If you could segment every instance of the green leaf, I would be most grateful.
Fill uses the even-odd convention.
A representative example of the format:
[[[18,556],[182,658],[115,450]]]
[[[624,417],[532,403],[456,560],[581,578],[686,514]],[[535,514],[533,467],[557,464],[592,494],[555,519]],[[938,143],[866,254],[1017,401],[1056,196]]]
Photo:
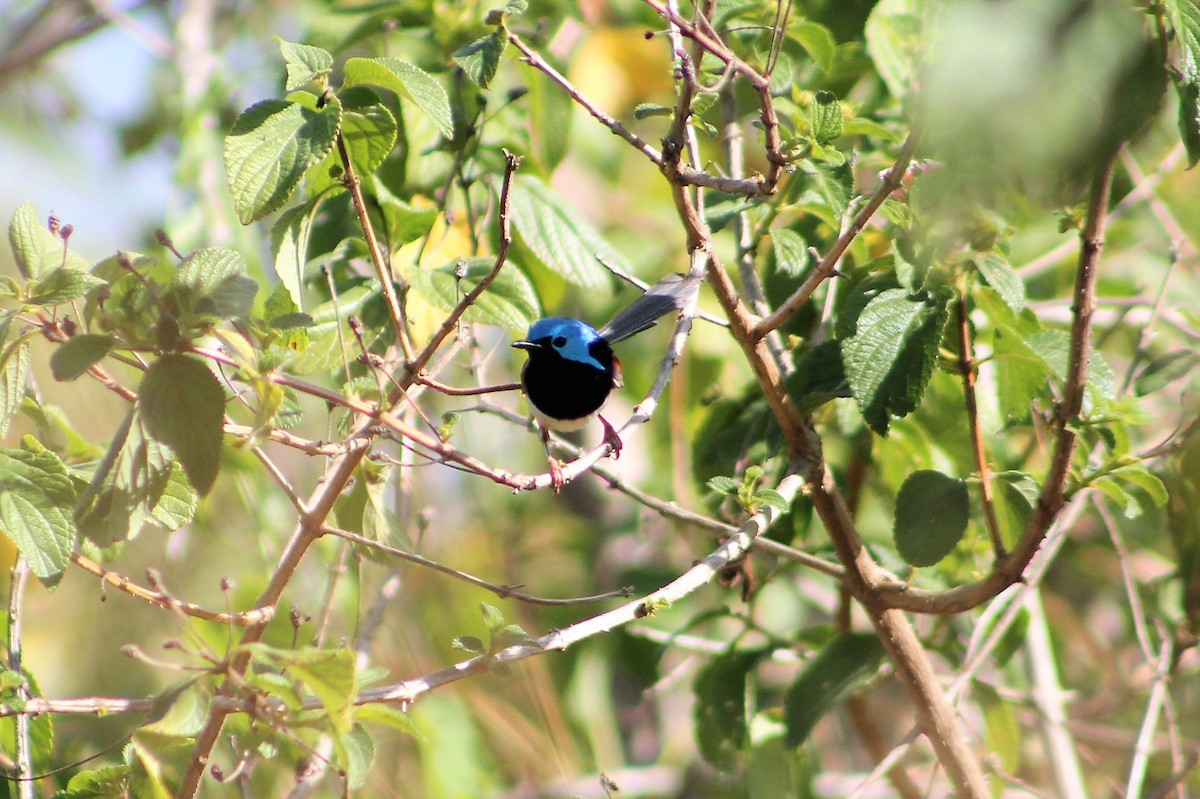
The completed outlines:
[[[1007,328],[999,327],[995,330],[993,339],[994,359],[997,371],[997,388],[1000,412],[1004,418],[1020,421],[1029,416],[1033,400],[1046,390],[1050,371],[1043,359],[1036,354],[1017,333]]]
[[[27,338],[22,337],[5,345],[0,353],[0,437],[7,435],[10,422],[13,416],[19,408],[25,395],[31,345]],[[0,344],[5,339],[0,336]]]
[[[807,243],[799,233],[787,228],[778,228],[770,231],[770,235],[775,261],[776,270],[790,277],[798,277],[803,273],[809,262],[809,253]]]
[[[483,89],[487,89],[495,75],[501,58],[508,45],[509,37],[506,29],[500,27],[491,33],[475,40],[460,48],[450,55],[473,83]]]
[[[129,782],[131,769],[129,765],[121,765],[76,773],[71,777],[66,789],[55,794],[53,799],[127,799],[131,796]]]
[[[882,0],[873,7],[864,29],[868,54],[876,70],[887,86],[889,94],[898,100],[903,100],[916,84],[915,77],[928,47],[923,37],[922,8],[925,0]]]
[[[863,687],[877,671],[884,657],[884,648],[877,637],[870,633],[842,633],[830,641],[810,660],[788,690],[784,702],[787,742],[790,747],[797,747],[804,743],[820,718],[833,707]]]
[[[108,335],[81,333],[66,341],[53,352],[50,359],[51,372],[57,381],[71,381],[86,373],[88,369],[101,360],[111,351],[115,343],[115,339]]]
[[[654,117],[668,117],[674,112],[672,107],[655,103],[638,103],[633,110],[634,119],[638,121]]]
[[[505,626],[505,620],[501,611],[494,606],[486,602],[480,602],[480,611],[488,631],[493,634]]]
[[[375,756],[376,746],[373,736],[361,725],[355,724],[350,730],[339,738],[341,753],[339,761],[343,768],[347,787],[352,790],[361,788],[371,767]]]
[[[796,360],[794,373],[786,380],[785,386],[799,413],[810,413],[820,406],[837,398],[853,396],[846,376],[840,342],[833,340],[826,340],[806,352]]]
[[[511,188],[510,201],[513,226],[521,239],[543,265],[575,284],[594,289],[608,285],[608,272],[599,264],[598,259],[627,272],[633,271],[629,262],[602,237],[599,232],[576,211],[566,199],[536,179],[519,175],[514,178]]]
[[[239,220],[244,224],[260,219],[286,202],[308,169],[322,160],[333,147],[341,122],[341,104],[334,96],[322,110],[315,111],[295,102],[270,99],[251,106],[239,116],[225,140],[224,151],[228,184]]]
[[[561,90],[550,78],[540,71],[528,70],[526,76],[529,92],[525,99],[529,111],[526,122],[531,154],[536,159],[544,174],[551,174],[565,156],[571,144],[572,124],[575,106],[569,95]],[[547,54],[543,54],[554,65],[556,60]]]
[[[797,205],[824,206],[827,211],[827,217],[836,229],[837,223],[846,212],[853,192],[853,173],[848,163],[833,165],[826,163],[817,163],[807,158],[798,163],[798,168],[806,177],[806,189],[796,201]]]
[[[151,519],[160,526],[169,532],[177,530],[192,521],[199,506],[199,497],[189,482],[181,465],[173,460],[170,465],[169,477],[163,490],[151,513]]]
[[[183,260],[172,281],[173,288],[182,289],[194,308],[201,312],[214,314],[223,319],[243,318],[250,315],[259,284],[245,276],[245,263],[240,253],[225,248],[205,248],[192,253]]]
[[[463,317],[469,321],[523,330],[528,328],[540,315],[536,292],[526,276],[510,260],[500,272],[497,277],[466,312]],[[468,259],[433,270],[417,269],[410,273],[412,284],[421,298],[440,310],[449,311],[493,269],[496,260],[484,257]]]
[[[787,36],[801,45],[823,71],[829,73],[833,68],[836,55],[837,43],[829,29],[823,25],[807,20],[803,20],[788,26]]]
[[[64,266],[53,270],[43,278],[38,280],[28,301],[32,304],[50,306],[65,303],[85,295],[93,288],[106,284],[104,280],[78,268],[71,266]]]
[[[989,754],[997,758],[1005,773],[1010,774],[1019,773],[1024,739],[1021,727],[1016,718],[1010,705],[1001,698],[994,688],[980,681],[975,681],[971,691],[978,699],[983,712],[985,736],[985,745]]]
[[[1176,37],[1180,51],[1180,61],[1178,67],[1182,81],[1188,83],[1200,83],[1200,4],[1195,0],[1165,0],[1164,4],[1169,15]]]
[[[1139,374],[1134,384],[1135,392],[1138,396],[1144,396],[1165,387],[1179,378],[1190,375],[1197,362],[1200,362],[1200,355],[1193,350],[1187,349],[1167,353],[1153,359]]]
[[[437,207],[415,207],[387,193],[382,186],[378,186],[377,198],[383,213],[387,240],[391,249],[397,249],[404,245],[415,241],[428,234],[438,219],[439,213]]]
[[[76,502],[75,488],[62,461],[45,448],[36,452],[0,448],[0,528],[26,559],[33,574],[49,587],[58,583],[74,549],[77,533],[72,511]]]
[[[753,499],[757,502],[774,508],[781,511],[785,512],[790,509],[790,503],[778,492],[772,489],[762,489],[753,493]]]
[[[197,735],[204,726],[212,699],[212,690],[204,681],[188,680],[170,687],[154,698],[153,721],[139,728],[137,735],[148,733],[156,735],[179,738],[191,738]]]
[[[1025,301],[1025,292],[1024,285],[1021,279],[1005,259],[995,252],[984,252],[977,255],[974,262],[984,279],[1013,311],[1018,313],[1023,309]]]
[[[298,310],[303,308],[303,288],[304,272],[308,262],[308,247],[313,221],[321,199],[317,197],[284,211],[272,226],[271,235],[274,270]]]
[[[1015,548],[1028,522],[1038,497],[1039,487],[1036,481],[1028,474],[1016,471],[1008,471],[995,474],[992,484],[994,499],[994,508],[1000,530],[1002,542],[1009,551]]]
[[[81,533],[100,547],[107,547],[136,536],[163,495],[170,478],[173,460],[169,449],[147,435],[141,418],[135,408],[127,415],[98,466],[88,487],[80,497],[75,509],[75,517]]]
[[[296,650],[282,651],[276,654],[275,659],[286,667],[287,674],[305,685],[320,701],[335,729],[341,735],[349,731],[351,722],[350,712],[357,685],[354,652],[348,649],[319,649],[307,647]]]
[[[168,354],[151,363],[144,374],[139,390],[138,406],[143,416],[147,432],[155,439],[169,446],[178,458],[194,488],[202,496],[210,492],[218,473],[223,434],[224,392],[218,380],[202,361],[186,355]]]
[[[696,676],[693,687],[695,701],[694,714],[695,734],[701,753],[707,761],[717,768],[727,772],[734,768],[749,739],[746,699],[748,675],[763,656],[763,652],[728,652],[713,658]]]
[[[904,289],[887,289],[872,297],[857,318],[855,333],[842,342],[843,363],[851,388],[866,422],[877,433],[886,434],[891,417],[904,417],[917,407],[932,374],[946,319],[944,298],[939,299],[928,295],[911,296]]]
[[[375,58],[350,58],[344,67],[345,79],[344,88],[362,84],[375,85],[393,92],[409,100],[431,120],[445,139],[454,139],[453,117],[449,100],[444,88],[431,76],[412,64],[389,57]]]
[[[9,240],[17,267],[22,277],[29,279],[39,279],[48,272],[60,268],[70,268],[78,272],[86,272],[88,264],[84,259],[69,250],[63,240],[52,233],[37,217],[35,207],[31,201],[25,201],[15,210],[9,226]]]
[[[333,56],[321,48],[285,41],[276,36],[287,70],[286,91],[293,91],[315,81],[324,84],[332,69]]]
[[[364,724],[377,724],[389,727],[415,737],[419,737],[420,731],[410,715],[394,707],[376,704],[370,704],[359,707],[354,710],[354,718],[356,722]]]
[[[717,476],[708,480],[706,484],[708,488],[716,493],[724,495],[736,495],[741,484],[729,476]]]
[[[809,119],[812,137],[820,144],[828,144],[841,136],[843,131],[844,117],[836,95],[828,91],[822,90],[816,92],[809,110]]]
[[[353,170],[360,180],[365,180],[377,170],[393,149],[398,135],[398,124],[395,117],[373,90],[364,85],[343,90],[338,96],[342,106],[341,132]],[[311,199],[326,193],[345,191],[345,175],[340,153],[335,149],[330,151],[320,163],[309,171],[306,192]]]
[[[1194,167],[1200,160],[1200,83],[1190,82],[1177,82],[1176,87],[1178,102],[1178,123],[1181,139],[1184,144],[1188,162],[1188,168]]]
[[[1167,504],[1169,497],[1167,490],[1161,479],[1141,464],[1132,464],[1118,468],[1109,473],[1113,478],[1137,488],[1149,498],[1150,502],[1156,507],[1162,508]],[[1134,498],[1140,509],[1145,509],[1145,504]]]
[[[969,493],[965,482],[932,470],[919,470],[912,473],[901,487],[896,499],[893,533],[898,552],[905,561],[914,566],[932,566],[952,551],[965,533],[969,515]]]

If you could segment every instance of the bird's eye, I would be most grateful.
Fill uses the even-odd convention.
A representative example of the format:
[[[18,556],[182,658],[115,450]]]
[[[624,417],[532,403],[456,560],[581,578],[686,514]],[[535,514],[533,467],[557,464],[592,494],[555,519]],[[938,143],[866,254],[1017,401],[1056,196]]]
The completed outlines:
[[[566,337],[562,336],[556,336],[552,341],[553,346],[560,349],[566,346],[567,342]]]

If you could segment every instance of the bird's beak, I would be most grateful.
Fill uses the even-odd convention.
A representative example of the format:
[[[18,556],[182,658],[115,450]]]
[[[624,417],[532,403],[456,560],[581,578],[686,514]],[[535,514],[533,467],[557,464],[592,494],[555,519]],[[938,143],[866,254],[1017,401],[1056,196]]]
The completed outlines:
[[[512,343],[513,348],[528,350],[541,349],[541,344],[535,341],[527,340],[519,340]]]

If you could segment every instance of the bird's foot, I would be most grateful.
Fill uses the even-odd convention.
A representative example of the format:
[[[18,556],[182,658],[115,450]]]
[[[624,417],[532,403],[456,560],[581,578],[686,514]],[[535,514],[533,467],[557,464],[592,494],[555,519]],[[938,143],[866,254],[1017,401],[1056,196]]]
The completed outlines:
[[[550,476],[552,489],[557,494],[566,482],[563,470],[564,465],[562,461],[552,456],[548,456],[548,472]]]
[[[618,459],[623,448],[623,443],[612,425],[601,415],[598,420],[603,424],[604,434],[604,442],[608,444],[611,448],[610,456],[614,459]]]

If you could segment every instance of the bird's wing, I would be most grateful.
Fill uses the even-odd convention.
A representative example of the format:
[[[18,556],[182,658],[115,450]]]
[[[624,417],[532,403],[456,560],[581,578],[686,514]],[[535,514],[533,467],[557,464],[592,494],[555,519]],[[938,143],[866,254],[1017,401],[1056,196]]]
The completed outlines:
[[[699,286],[701,278],[670,275],[654,285],[642,296],[621,311],[610,321],[598,330],[599,335],[611,343],[622,341],[652,327],[659,318],[673,311],[681,310]]]

